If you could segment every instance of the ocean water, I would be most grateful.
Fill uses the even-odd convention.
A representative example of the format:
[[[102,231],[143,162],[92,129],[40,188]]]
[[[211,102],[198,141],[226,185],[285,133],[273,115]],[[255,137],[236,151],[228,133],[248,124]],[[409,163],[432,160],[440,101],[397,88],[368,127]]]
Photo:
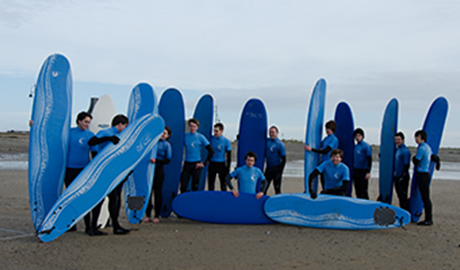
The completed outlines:
[[[3,155],[0,154],[0,170],[27,170],[28,168],[27,154]],[[441,162],[441,171],[434,171],[433,179],[446,180],[453,180],[460,181],[460,163],[456,162]],[[302,178],[304,173],[304,166],[303,160],[295,160],[287,163],[282,177],[298,177]],[[371,177],[378,178],[379,170],[379,162],[373,162]],[[235,168],[237,162],[232,162],[232,168]],[[412,173],[413,169],[412,166],[410,172]]]

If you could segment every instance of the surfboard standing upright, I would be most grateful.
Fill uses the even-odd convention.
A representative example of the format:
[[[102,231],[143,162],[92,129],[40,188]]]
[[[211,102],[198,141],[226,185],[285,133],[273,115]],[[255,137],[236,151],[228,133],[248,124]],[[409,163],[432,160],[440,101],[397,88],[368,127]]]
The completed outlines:
[[[445,123],[447,116],[448,108],[448,104],[447,100],[443,97],[439,97],[432,103],[430,108],[425,118],[423,129],[427,134],[427,139],[426,143],[430,146],[433,154],[437,155],[438,153],[442,137]],[[418,222],[422,214],[424,207],[418,187],[418,180],[416,176],[416,167],[414,170],[411,187],[410,202],[410,211],[412,215],[412,222]],[[432,179],[435,165],[434,161],[430,163],[429,171]]]
[[[326,81],[323,79],[319,79],[316,84],[311,95],[310,104],[307,117],[306,127],[305,144],[310,144],[311,148],[319,149],[322,137],[323,122],[324,116],[325,103],[326,91]],[[305,151],[304,162],[304,180],[305,192],[309,193],[308,177],[318,165],[320,159],[319,154],[312,151]],[[318,181],[316,180],[313,187],[316,191],[318,185]]]
[[[244,107],[240,118],[238,139],[237,152],[237,167],[245,166],[245,156],[248,151],[252,151],[257,155],[257,159],[254,165],[263,171],[266,148],[267,132],[267,115],[265,106],[260,99],[253,98],[247,101]]]
[[[91,98],[91,103],[88,111],[92,116],[93,118],[89,127],[90,131],[96,134],[101,130],[111,127],[112,120],[116,113],[115,107],[113,101],[109,95],[106,94],[97,99],[95,98]],[[105,227],[109,219],[108,202],[108,198],[106,197],[101,207],[101,210],[98,219],[98,227],[103,228]]]
[[[204,94],[199,100],[195,107],[194,114],[193,118],[197,119],[199,122],[199,127],[197,131],[206,137],[206,138],[210,143],[212,132],[213,127],[214,105],[214,101],[212,96],[208,94]],[[206,179],[207,175],[208,165],[206,165],[202,170],[198,188],[201,191],[205,189]],[[208,152],[204,147],[201,152],[202,163],[207,159]],[[191,190],[191,186],[192,180],[189,183],[189,190]]]
[[[132,174],[128,178],[124,185],[124,189],[126,213],[129,222],[133,224],[140,223],[146,210],[152,188],[155,165],[150,162],[150,159],[156,157],[156,144],[150,154],[145,156],[134,169]],[[157,98],[153,88],[149,83],[138,83],[133,89],[130,97],[127,116],[131,123],[145,115],[158,112],[157,103]]]
[[[334,134],[338,138],[339,142],[339,149],[343,151],[343,157],[342,162],[348,166],[349,170],[350,182],[348,192],[348,196],[351,196],[352,192],[353,166],[354,144],[354,139],[353,134],[354,128],[354,124],[352,112],[350,106],[345,102],[341,102],[336,106],[335,116],[334,118],[337,126]]]
[[[159,114],[165,120],[165,125],[171,128],[172,132],[171,136],[169,140],[172,150],[172,158],[169,164],[164,165],[165,177],[162,194],[163,200],[163,205],[161,209],[161,217],[166,218],[170,216],[172,209],[172,202],[178,192],[181,173],[184,147],[185,127],[185,107],[183,98],[181,92],[174,88],[169,88],[163,92],[159,102]]]
[[[49,211],[38,231],[38,237],[44,242],[50,242],[63,234],[80,220],[99,203],[115,188],[120,184],[130,171],[134,169],[145,156],[150,154],[155,144],[159,139],[164,129],[164,121],[158,115],[152,114],[148,114],[136,120],[127,127],[124,131],[119,134],[120,141],[117,145],[112,144],[108,144],[83,170],[59,198]]]
[[[394,98],[388,103],[383,117],[380,140],[380,149],[379,172],[379,197],[381,202],[391,204],[393,191],[393,180],[395,156],[396,147],[394,137],[397,131],[398,117],[398,100]]]
[[[45,217],[62,192],[63,182],[66,167],[69,138],[71,116],[72,94],[72,80],[70,63],[65,56],[58,54],[53,54],[46,59],[41,68],[36,85],[31,118],[33,123],[30,129],[29,146],[29,157],[28,166],[30,207],[32,219],[35,230],[37,231]]]

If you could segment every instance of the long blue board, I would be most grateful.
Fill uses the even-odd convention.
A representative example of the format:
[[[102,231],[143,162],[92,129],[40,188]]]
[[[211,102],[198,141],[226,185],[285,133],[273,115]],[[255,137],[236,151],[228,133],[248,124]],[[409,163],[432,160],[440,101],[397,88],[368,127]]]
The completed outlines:
[[[193,118],[197,119],[200,123],[199,127],[197,131],[206,137],[209,142],[211,141],[213,127],[214,105],[214,101],[212,96],[208,94],[204,94],[199,100],[195,107]],[[202,170],[198,188],[201,191],[205,189],[208,166],[207,164]],[[208,152],[204,147],[201,151],[201,157],[203,162],[205,161],[208,155]],[[191,190],[191,186],[192,182],[190,180],[189,185],[189,190]]]
[[[124,185],[125,203],[128,221],[133,224],[140,223],[146,210],[152,188],[155,165],[150,162],[150,159],[156,157],[156,144],[151,153],[143,158],[135,168],[128,178]],[[147,83],[138,83],[133,89],[130,97],[127,116],[131,123],[145,115],[153,113],[157,113],[157,98],[153,87]]]
[[[226,224],[269,224],[274,223],[265,214],[263,208],[264,203],[270,197],[266,196],[256,200],[255,194],[241,193],[236,199],[231,192],[213,191],[198,191],[194,192],[183,193],[174,199],[173,204],[173,211],[183,218],[204,222]]]
[[[351,196],[352,192],[353,170],[354,143],[353,130],[354,132],[354,122],[352,112],[350,106],[345,102],[341,102],[336,106],[335,116],[334,118],[337,126],[334,134],[338,138],[339,142],[339,149],[343,151],[344,156],[343,157],[342,162],[348,166],[350,174],[350,182],[348,192],[348,196]]]
[[[245,166],[245,159],[244,157],[248,151],[252,151],[257,155],[257,159],[254,165],[263,171],[266,147],[267,133],[267,115],[265,106],[260,99],[253,98],[247,101],[242,111],[240,119],[238,135],[237,156],[237,167]]]
[[[398,120],[398,102],[396,98],[392,98],[387,105],[384,114],[382,122],[380,141],[379,177],[379,197],[381,202],[391,204],[393,191],[393,179],[396,144],[395,146],[394,136],[397,132]]]
[[[323,195],[319,195],[315,200],[311,199],[309,194],[301,193],[297,194],[281,194],[270,197],[265,203],[264,208],[266,215],[273,220],[282,223],[299,226],[329,229],[366,230],[393,228],[404,226],[410,223],[410,214],[406,211],[398,207],[379,202],[343,196]]]
[[[64,233],[81,219],[96,205],[100,202],[127,176],[130,171],[134,169],[143,158],[151,152],[153,147],[161,136],[164,129],[164,123],[161,117],[153,114],[149,114],[137,120],[129,125],[124,131],[119,134],[120,141],[117,145],[111,144],[107,145],[85,168],[59,198],[48,213],[38,231],[38,236],[42,242],[49,242],[55,239]]]
[[[445,123],[447,117],[448,107],[448,102],[444,97],[440,97],[433,101],[427,114],[424,121],[423,129],[427,134],[427,139],[426,143],[430,146],[433,154],[437,155],[438,153],[442,137]],[[410,211],[412,215],[412,222],[418,222],[423,212],[424,207],[418,187],[418,180],[416,176],[416,170],[414,167],[414,172],[411,185],[410,206]],[[433,175],[435,164],[434,162],[431,162],[429,171],[431,176]]]
[[[162,193],[163,203],[161,210],[161,217],[166,218],[170,216],[172,209],[172,202],[178,192],[181,173],[184,147],[185,125],[185,107],[183,98],[181,92],[174,88],[169,88],[163,92],[159,102],[159,113],[161,117],[163,117],[166,126],[170,127],[172,131],[171,137],[169,139],[172,149],[172,158],[169,164],[164,165],[165,177]]]
[[[310,144],[311,148],[319,149],[322,137],[323,122],[324,116],[326,92],[326,81],[323,79],[319,79],[316,84],[314,88],[311,96],[306,125],[305,140],[305,144]],[[320,158],[319,154],[312,151],[305,151],[304,160],[304,182],[305,191],[309,194],[309,189],[308,180],[309,176],[318,165]],[[318,181],[316,180],[313,187],[317,191]]]
[[[29,146],[28,176],[29,188],[30,207],[32,219],[35,230],[38,230],[45,217],[62,192],[64,175],[66,166],[71,117],[72,95],[72,80],[70,63],[65,56],[58,54],[53,54],[46,59],[41,68],[37,81],[34,98],[31,119],[33,123],[30,129]]]

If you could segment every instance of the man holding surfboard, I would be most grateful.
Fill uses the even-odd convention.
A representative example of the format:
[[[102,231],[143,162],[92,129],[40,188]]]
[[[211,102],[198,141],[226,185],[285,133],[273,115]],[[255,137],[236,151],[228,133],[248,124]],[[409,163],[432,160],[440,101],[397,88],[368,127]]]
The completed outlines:
[[[317,195],[313,188],[313,184],[314,180],[318,175],[322,174],[324,181],[324,190],[320,193],[324,194],[339,195],[345,196],[347,195],[350,178],[349,175],[349,170],[347,166],[341,162],[343,158],[343,152],[339,149],[335,149],[331,151],[329,160],[321,163],[309,176],[309,185],[310,195],[312,199],[316,199]]]
[[[230,169],[231,161],[231,142],[227,138],[223,136],[224,125],[221,123],[215,123],[213,131],[214,135],[211,139],[211,145],[215,152],[211,159],[208,170],[208,190],[215,190],[215,184],[216,176],[219,175],[221,191],[227,191],[227,186],[225,180],[226,175],[228,175]]]
[[[254,165],[258,156],[253,151],[248,151],[245,157],[245,161],[246,165],[240,167],[235,170],[226,176],[225,180],[231,191],[235,197],[239,197],[239,191],[243,192],[251,194],[256,194],[256,198],[258,199],[262,198],[267,182],[264,175],[261,170]],[[239,190],[235,190],[231,182],[231,178],[238,178],[238,184]]]
[[[357,198],[369,199],[368,190],[371,169],[372,167],[372,148],[368,143],[364,141],[364,132],[361,128],[357,128],[353,133],[356,143],[354,150],[353,175],[354,185]]]
[[[275,194],[281,194],[281,187],[282,175],[286,162],[286,152],[284,143],[278,138],[279,131],[276,126],[271,126],[269,130],[269,138],[267,139],[266,152],[266,159],[267,167],[265,171],[265,176],[267,183],[266,187],[263,190],[266,195],[268,190],[268,189],[273,179],[273,185],[275,190]]]
[[[184,147],[185,145],[185,158],[181,175],[180,189],[181,193],[186,193],[189,183],[191,177],[192,179],[192,191],[198,190],[199,183],[202,169],[209,163],[214,153],[213,149],[206,137],[197,131],[199,126],[199,120],[192,118],[188,120],[189,132],[185,134]],[[201,160],[201,150],[203,146],[208,150],[208,155],[204,164]]]
[[[405,138],[404,133],[399,132],[394,135],[394,139],[396,146],[395,158],[394,175],[393,179],[395,190],[398,196],[399,200],[400,207],[410,212],[409,206],[408,193],[409,181],[410,177],[409,170],[410,166],[411,152],[407,147],[404,142]]]

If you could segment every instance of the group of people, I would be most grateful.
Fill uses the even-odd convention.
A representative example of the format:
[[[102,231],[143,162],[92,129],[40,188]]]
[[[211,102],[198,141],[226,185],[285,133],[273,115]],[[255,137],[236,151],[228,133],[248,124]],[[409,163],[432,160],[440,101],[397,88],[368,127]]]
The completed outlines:
[[[319,149],[312,148],[309,144],[304,146],[306,151],[312,151],[322,155],[320,164],[316,168],[309,176],[308,186],[311,198],[316,199],[317,193],[313,186],[315,179],[321,175],[322,194],[329,194],[346,196],[349,195],[350,169],[342,162],[343,156],[343,152],[338,147],[339,143],[337,138],[334,134],[336,127],[336,123],[331,119],[325,126],[327,136],[321,142]],[[414,136],[415,141],[418,145],[416,154],[412,159],[415,169],[416,176],[418,180],[418,186],[424,206],[425,214],[425,220],[418,222],[417,225],[429,226],[433,224],[429,185],[431,178],[429,170],[431,160],[436,163],[436,169],[439,170],[440,162],[439,157],[433,154],[430,147],[426,142],[427,138],[427,133],[423,130],[417,130]],[[371,168],[372,170],[372,149],[370,145],[364,141],[364,132],[360,127],[354,130],[353,135],[356,142],[353,155],[353,180],[356,196],[363,199],[369,199],[368,190]],[[395,146],[396,145],[393,179],[395,190],[399,199],[400,207],[408,211],[410,210],[409,206],[408,191],[410,177],[409,172],[411,157],[411,153],[405,144],[405,136],[401,131],[394,135]]]
[[[208,190],[215,190],[216,176],[220,181],[220,190],[227,191],[227,186],[236,198],[240,192],[254,194],[258,199],[266,194],[272,181],[275,194],[281,193],[282,174],[286,163],[286,150],[284,144],[278,137],[279,131],[276,126],[271,126],[266,144],[266,157],[259,157],[251,150],[245,154],[245,165],[230,172],[231,162],[231,142],[223,136],[224,126],[221,122],[213,126],[213,135],[210,141],[202,134],[197,132],[200,122],[192,118],[187,121],[189,131],[185,135],[184,145],[185,155],[180,181],[180,193],[198,190],[202,169],[209,164],[208,171]],[[77,126],[71,129],[68,156],[64,183],[68,187],[95,155],[109,143],[117,144],[120,140],[116,135],[127,127],[129,120],[125,115],[117,115],[113,118],[111,127],[94,134],[88,129],[93,116],[86,112],[79,112],[76,120]],[[321,155],[320,163],[308,177],[308,189],[312,199],[317,198],[317,193],[312,184],[319,175],[322,188],[321,193],[346,196],[349,194],[350,168],[342,162],[343,152],[338,148],[339,142],[335,135],[336,123],[332,120],[325,124],[327,136],[321,141],[320,148],[316,149],[307,144],[303,147],[307,151],[312,151]],[[165,177],[164,165],[170,162],[173,154],[169,139],[173,131],[167,125],[157,145],[156,158],[151,158],[151,162],[156,164],[152,190],[143,222],[158,223],[162,204],[162,189]],[[412,160],[415,166],[421,195],[425,209],[425,220],[417,224],[422,225],[432,225],[432,209],[429,191],[430,177],[429,170],[430,161],[436,161],[439,168],[439,158],[431,153],[430,147],[426,143],[427,135],[425,131],[420,130],[415,133],[415,140],[418,145],[417,153]],[[372,161],[372,147],[364,141],[364,131],[358,127],[353,133],[355,140],[353,167],[353,182],[357,198],[369,199],[368,190]],[[409,210],[408,190],[411,153],[404,143],[405,137],[401,131],[394,135],[396,147],[394,174],[394,186],[402,208]],[[122,181],[109,195],[109,212],[114,234],[126,234],[131,231],[120,226],[118,219],[121,202]],[[102,201],[84,217],[85,231],[91,237],[108,234],[98,229],[98,219],[101,209]],[[265,158],[266,168],[264,173],[254,165],[258,158]],[[236,177],[238,183],[238,192],[230,181]],[[202,148],[207,150],[206,160],[202,162]],[[154,210],[154,217],[152,220],[152,210]],[[76,230],[75,225],[70,231]]]

